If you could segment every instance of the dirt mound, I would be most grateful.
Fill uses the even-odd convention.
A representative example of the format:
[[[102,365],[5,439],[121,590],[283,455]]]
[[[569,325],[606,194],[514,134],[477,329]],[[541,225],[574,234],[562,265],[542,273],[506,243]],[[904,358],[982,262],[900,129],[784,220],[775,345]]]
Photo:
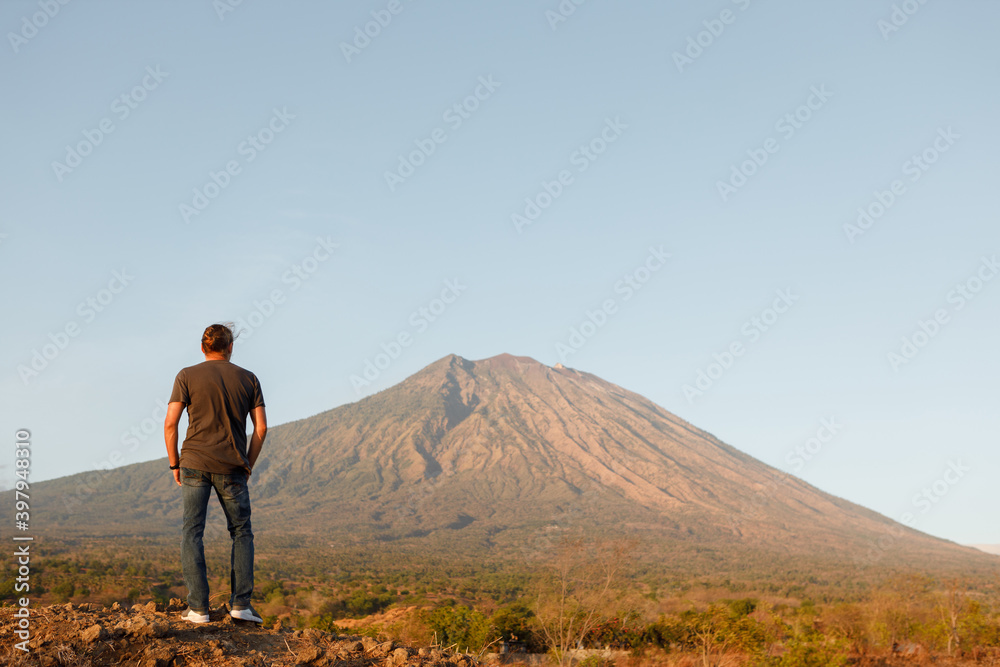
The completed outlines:
[[[471,656],[444,652],[436,649],[407,647],[393,642],[379,642],[369,637],[336,635],[315,629],[293,630],[277,625],[271,628],[231,618],[226,607],[211,611],[209,624],[195,624],[179,618],[185,604],[175,599],[165,606],[152,602],[126,609],[116,603],[110,608],[87,604],[67,604],[30,609],[28,652],[17,648],[19,619],[14,617],[15,607],[0,607],[0,633],[9,640],[0,652],[0,664],[51,667],[98,667],[124,664],[151,667],[209,666],[213,667],[310,665],[320,667],[336,663],[345,667],[383,666],[388,667],[474,667],[478,662]]]

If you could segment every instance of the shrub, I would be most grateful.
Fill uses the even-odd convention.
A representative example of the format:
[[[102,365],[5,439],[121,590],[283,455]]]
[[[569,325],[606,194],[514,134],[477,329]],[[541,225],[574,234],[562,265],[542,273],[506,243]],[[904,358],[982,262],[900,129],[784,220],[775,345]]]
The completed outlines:
[[[769,658],[764,664],[768,667],[841,667],[847,664],[847,656],[844,647],[838,642],[826,642],[819,636],[813,636],[808,638],[794,639],[790,641],[784,654],[778,657]]]
[[[644,630],[638,627],[626,627],[626,620],[615,617],[599,623],[589,630],[582,641],[585,647],[597,648],[608,647],[615,649],[623,649],[636,648],[644,643]]]
[[[544,652],[545,648],[544,640],[536,634],[534,627],[534,612],[526,605],[522,603],[515,603],[498,608],[490,618],[491,634],[494,638],[498,636],[507,641],[514,641],[523,643],[528,651],[533,653]]]
[[[14,599],[18,597],[17,591],[15,589],[15,582],[13,577],[9,578],[4,578],[0,583],[0,599]]]
[[[52,592],[60,602],[65,602],[71,598],[75,594],[76,590],[75,584],[71,581],[63,582],[53,587]]]
[[[473,651],[479,651],[489,643],[493,638],[489,636],[489,623],[483,614],[464,605],[455,605],[452,600],[450,604],[445,604],[425,613],[425,621],[430,629],[435,632],[440,645],[445,646],[457,645],[458,649],[468,648]]]
[[[739,616],[747,616],[755,611],[759,605],[759,601],[755,598],[743,598],[726,602],[734,615]]]
[[[371,595],[365,591],[358,590],[347,599],[345,604],[347,613],[352,616],[361,617],[376,613],[391,605],[394,600],[393,596],[387,592],[375,595]]]

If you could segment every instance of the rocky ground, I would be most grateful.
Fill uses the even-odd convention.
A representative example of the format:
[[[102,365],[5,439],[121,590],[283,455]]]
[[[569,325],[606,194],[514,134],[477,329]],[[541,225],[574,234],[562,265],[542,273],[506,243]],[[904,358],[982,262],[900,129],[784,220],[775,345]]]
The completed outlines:
[[[208,666],[215,667],[308,665],[318,667],[335,664],[345,667],[416,667],[475,667],[475,657],[427,648],[414,648],[391,642],[379,642],[369,637],[336,635],[315,629],[293,630],[278,626],[269,628],[231,618],[224,607],[210,612],[211,623],[195,624],[179,618],[186,605],[176,598],[165,606],[152,602],[127,609],[116,604],[110,608],[87,604],[65,604],[31,609],[29,652],[15,648],[17,621],[13,615],[15,607],[0,607],[0,625],[5,646],[0,647],[0,664],[16,666],[65,667],[95,667],[117,665],[152,667]]]
[[[290,666],[294,665],[352,667],[481,667],[475,656],[425,647],[420,649],[393,642],[379,642],[370,637],[337,635],[315,629],[295,630],[279,626],[269,627],[230,618],[225,606],[211,612],[209,624],[193,624],[179,618],[186,605],[177,598],[165,606],[152,602],[127,609],[116,604],[109,608],[91,604],[63,604],[31,609],[29,651],[16,649],[18,623],[12,606],[0,607],[0,632],[4,643],[0,650],[0,664],[15,667],[97,667],[125,665],[132,667],[183,667]],[[1000,665],[1000,651],[976,651],[962,659],[901,651],[891,656],[853,656],[847,664],[857,667],[914,667],[920,665],[955,667],[970,665]],[[616,662],[625,665],[643,664],[652,667],[695,667],[702,664],[700,656],[656,654],[637,660],[624,659]],[[731,664],[740,664],[744,661],[732,658]],[[526,664],[539,661],[518,660]]]

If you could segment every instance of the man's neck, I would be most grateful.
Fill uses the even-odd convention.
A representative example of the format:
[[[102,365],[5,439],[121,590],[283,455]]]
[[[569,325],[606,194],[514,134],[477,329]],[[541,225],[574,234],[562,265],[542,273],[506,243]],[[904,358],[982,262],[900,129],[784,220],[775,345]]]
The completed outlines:
[[[220,360],[225,361],[229,361],[229,357],[224,356],[220,355],[209,355],[205,354],[205,361]]]

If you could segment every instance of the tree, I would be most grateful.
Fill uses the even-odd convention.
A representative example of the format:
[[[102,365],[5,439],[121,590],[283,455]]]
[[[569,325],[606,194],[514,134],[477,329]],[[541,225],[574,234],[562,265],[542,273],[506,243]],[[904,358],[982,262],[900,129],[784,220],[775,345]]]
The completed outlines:
[[[703,666],[710,667],[713,656],[735,650],[751,653],[758,652],[766,646],[768,638],[766,628],[749,616],[742,616],[725,606],[712,605],[704,612],[687,611],[680,616],[687,634],[685,643],[694,646],[700,654]]]
[[[580,538],[562,540],[556,547],[550,570],[543,579],[536,601],[536,617],[548,647],[560,664],[569,664],[569,650],[581,647],[585,637],[597,624],[609,616],[615,599],[613,584],[636,544],[626,540],[587,540]]]
[[[833,636],[839,637],[846,641],[853,652],[860,653],[864,652],[865,646],[865,621],[863,611],[859,605],[852,603],[842,603],[835,604],[823,617]]]
[[[915,629],[914,613],[922,607],[931,582],[926,576],[911,575],[898,577],[888,582],[872,594],[870,605],[871,612],[869,618],[869,635],[872,644],[888,647],[910,640]]]
[[[937,608],[943,630],[948,642],[948,655],[951,656],[953,650],[959,645],[958,627],[965,604],[965,591],[958,589],[958,581],[953,579],[946,590],[939,595]]]
[[[498,635],[505,641],[512,641],[521,643],[528,649],[533,652],[544,648],[544,645],[536,635],[532,627],[535,620],[535,613],[527,606],[519,602],[501,607],[494,612],[489,620],[494,634]]]

